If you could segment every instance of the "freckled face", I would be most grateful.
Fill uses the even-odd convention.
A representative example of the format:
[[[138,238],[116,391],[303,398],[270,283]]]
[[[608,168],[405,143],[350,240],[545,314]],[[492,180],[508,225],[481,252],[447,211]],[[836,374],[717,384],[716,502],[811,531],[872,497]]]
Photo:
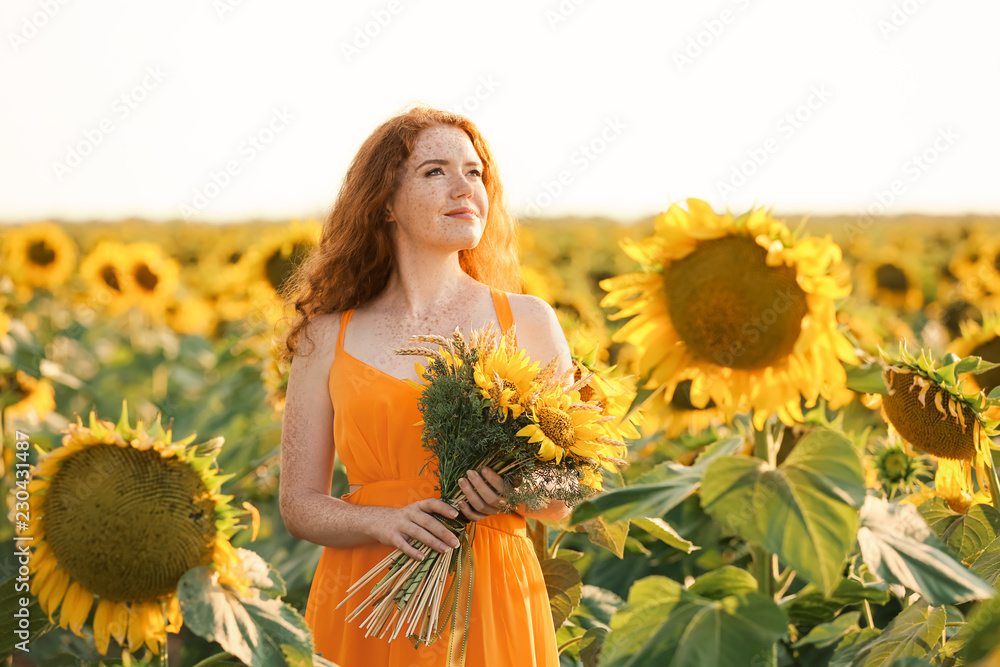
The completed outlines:
[[[488,213],[488,199],[482,179],[482,163],[469,137],[459,128],[448,125],[440,125],[422,130],[411,154],[402,165],[403,172],[399,186],[387,206],[390,218],[396,222],[397,243],[402,240],[454,250],[475,248],[482,236]]]

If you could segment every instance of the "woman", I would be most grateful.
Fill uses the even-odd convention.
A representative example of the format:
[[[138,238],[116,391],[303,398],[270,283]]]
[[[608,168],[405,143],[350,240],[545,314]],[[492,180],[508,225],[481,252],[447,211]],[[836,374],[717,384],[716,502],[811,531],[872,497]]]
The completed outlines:
[[[319,247],[300,268],[291,287],[298,315],[286,339],[286,356],[292,356],[283,423],[280,492],[280,512],[291,535],[325,546],[308,597],[306,620],[314,633],[317,652],[341,665],[450,665],[448,632],[431,645],[415,648],[409,640],[365,638],[357,620],[344,620],[362,598],[336,609],[350,585],[397,547],[416,557],[413,539],[443,552],[458,542],[431,513],[454,516],[458,511],[435,496],[435,478],[420,472],[427,455],[420,442],[418,392],[402,381],[417,378],[413,357],[393,355],[415,332],[448,336],[458,327],[464,335],[495,321],[504,329],[516,322],[517,344],[542,363],[558,355],[560,374],[573,364],[554,310],[539,298],[504,291],[519,291],[515,220],[506,210],[494,157],[475,125],[462,116],[420,106],[385,122],[364,142],[351,165],[322,233]],[[465,643],[466,665],[558,666],[553,624],[540,567],[525,531],[525,511],[500,513],[502,480],[491,470],[470,471],[461,484],[469,500],[457,509],[478,524],[473,543],[475,574],[471,611],[454,649],[457,654]],[[346,468],[351,491],[339,499],[330,496],[335,448]],[[560,519],[569,513],[564,503],[554,502],[533,517]]]

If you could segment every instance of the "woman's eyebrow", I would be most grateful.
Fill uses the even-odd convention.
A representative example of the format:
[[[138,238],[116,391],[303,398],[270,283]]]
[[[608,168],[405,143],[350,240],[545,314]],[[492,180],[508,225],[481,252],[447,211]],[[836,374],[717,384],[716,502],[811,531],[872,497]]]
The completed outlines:
[[[430,159],[426,160],[416,167],[416,169],[419,169],[425,165],[430,164],[435,164],[446,165],[450,164],[450,160],[440,159]],[[481,166],[481,163],[478,161],[467,161],[464,166]]]

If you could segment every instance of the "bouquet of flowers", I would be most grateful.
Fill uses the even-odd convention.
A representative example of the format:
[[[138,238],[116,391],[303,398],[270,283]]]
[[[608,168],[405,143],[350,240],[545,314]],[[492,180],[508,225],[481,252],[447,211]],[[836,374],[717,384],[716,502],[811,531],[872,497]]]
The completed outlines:
[[[501,334],[491,325],[472,332],[468,342],[457,329],[450,339],[431,335],[412,336],[410,342],[438,344],[438,351],[425,347],[398,348],[396,354],[425,356],[429,365],[415,365],[424,383],[408,382],[421,390],[422,442],[430,454],[427,463],[437,475],[440,498],[456,507],[466,497],[458,483],[467,471],[490,467],[504,479],[504,511],[510,512],[523,503],[528,511],[541,509],[551,500],[561,500],[572,506],[602,488],[602,469],[614,471],[625,462],[626,449],[614,414],[608,414],[605,393],[589,390],[596,373],[574,366],[556,378],[557,358],[541,369],[514,345],[514,325]],[[473,567],[471,544],[475,524],[460,514],[456,519],[434,515],[457,536],[460,546],[442,554],[423,544],[419,548],[425,559],[418,561],[397,549],[352,586],[338,608],[381,574],[367,598],[348,617],[349,622],[370,608],[361,625],[369,636],[396,638],[403,629],[415,645],[436,641],[458,605],[464,583],[470,604]],[[581,389],[591,398],[584,401]]]

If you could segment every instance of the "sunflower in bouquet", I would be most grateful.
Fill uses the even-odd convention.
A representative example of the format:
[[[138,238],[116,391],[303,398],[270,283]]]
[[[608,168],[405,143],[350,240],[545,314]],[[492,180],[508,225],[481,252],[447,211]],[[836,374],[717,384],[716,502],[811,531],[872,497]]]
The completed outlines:
[[[436,475],[441,499],[456,507],[466,498],[458,482],[468,471],[489,467],[504,479],[503,511],[511,512],[523,505],[526,511],[538,510],[554,499],[572,506],[601,489],[602,471],[616,471],[627,451],[621,437],[627,428],[615,414],[607,414],[599,395],[587,391],[590,401],[581,396],[599,374],[574,366],[557,376],[558,356],[542,368],[515,344],[514,325],[501,335],[492,325],[472,332],[467,342],[458,330],[449,338],[421,334],[410,338],[411,342],[436,344],[439,348],[413,347],[395,349],[396,354],[425,356],[428,365],[415,364],[421,382],[407,381],[420,392],[422,443],[428,454],[427,465]],[[475,525],[463,516],[451,518],[434,515],[458,537],[460,547],[441,553],[419,544],[423,560],[416,560],[397,549],[351,586],[341,606],[373,580],[378,579],[367,598],[347,618],[352,621],[368,608],[369,614],[360,624],[369,634],[394,639],[403,631],[416,644],[434,642],[455,614],[459,599],[469,597],[474,569],[471,546]]]

